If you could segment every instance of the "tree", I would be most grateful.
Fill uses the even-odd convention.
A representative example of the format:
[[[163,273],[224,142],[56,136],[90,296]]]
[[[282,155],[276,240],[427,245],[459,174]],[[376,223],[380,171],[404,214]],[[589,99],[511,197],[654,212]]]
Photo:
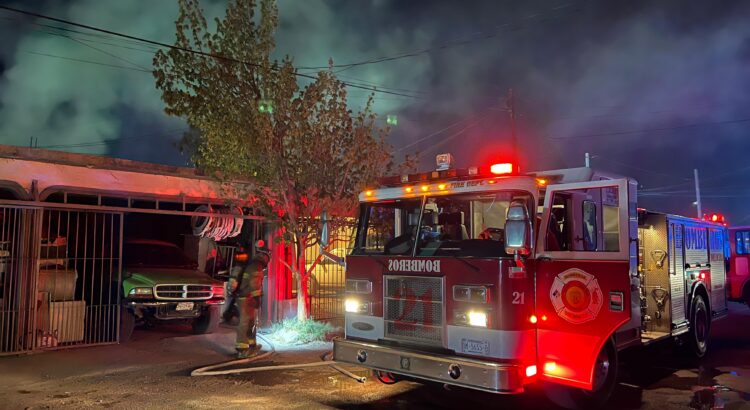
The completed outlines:
[[[328,215],[328,230],[333,233],[344,220],[356,212],[357,194],[393,168],[391,147],[384,141],[389,128],[380,126],[372,109],[372,94],[363,109],[355,113],[348,108],[346,85],[337,79],[332,70],[321,71],[307,84],[300,86],[292,58],[288,56],[280,61],[273,60],[274,34],[279,20],[276,5],[273,0],[234,0],[229,2],[225,16],[215,20],[215,29],[210,31],[198,0],[179,0],[180,12],[176,24],[176,48],[157,52],[154,58],[154,75],[168,114],[183,117],[191,127],[201,131],[194,145],[193,160],[198,168],[222,181],[250,181],[247,194],[257,199],[255,206],[275,221],[283,233],[283,239],[294,246],[294,256],[290,267],[298,283],[298,318],[308,317],[305,300],[309,274],[303,261],[304,248],[320,244],[324,225],[322,215]]]

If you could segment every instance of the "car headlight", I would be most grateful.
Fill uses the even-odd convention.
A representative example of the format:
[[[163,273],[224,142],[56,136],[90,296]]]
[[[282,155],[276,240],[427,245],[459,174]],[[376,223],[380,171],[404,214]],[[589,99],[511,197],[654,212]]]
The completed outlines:
[[[149,297],[153,296],[153,289],[148,287],[138,287],[131,289],[129,293],[129,296],[136,298],[142,298]]]
[[[483,286],[455,285],[453,288],[453,299],[456,301],[478,303],[488,303],[489,295],[488,289]]]
[[[352,279],[346,279],[346,293],[368,294],[372,293],[372,282],[368,280]]]
[[[345,311],[348,313],[367,314],[371,314],[371,306],[370,302],[364,302],[357,299],[350,298],[345,300]]]
[[[489,316],[486,311],[476,310],[469,310],[465,311],[454,311],[454,323],[457,325],[467,326],[482,327],[488,327],[489,321]]]

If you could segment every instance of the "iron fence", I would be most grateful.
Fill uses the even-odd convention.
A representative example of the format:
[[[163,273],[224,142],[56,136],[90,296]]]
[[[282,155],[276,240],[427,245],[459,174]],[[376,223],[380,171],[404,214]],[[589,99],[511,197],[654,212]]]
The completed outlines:
[[[337,326],[343,326],[344,312],[345,275],[346,268],[344,263],[340,263],[325,256],[319,255],[319,250],[313,247],[307,250],[306,260],[308,261],[308,269],[317,260],[309,279],[310,304],[310,314],[312,319],[329,322]],[[344,226],[334,235],[326,251],[343,262],[353,247],[353,234],[355,230],[355,226]]]
[[[116,343],[119,338],[122,230],[122,213],[91,210],[0,206],[0,282],[0,340],[0,354],[13,354],[42,349],[58,349],[67,347]]]

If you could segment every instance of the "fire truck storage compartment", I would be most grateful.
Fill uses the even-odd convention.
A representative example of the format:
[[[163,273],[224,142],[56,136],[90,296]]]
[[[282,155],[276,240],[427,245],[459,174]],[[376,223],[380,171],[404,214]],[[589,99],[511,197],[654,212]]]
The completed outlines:
[[[649,213],[639,218],[638,237],[639,241],[638,256],[638,271],[641,277],[641,304],[643,323],[643,338],[648,340],[670,335],[671,329],[672,302],[668,258],[668,240],[666,215]]]

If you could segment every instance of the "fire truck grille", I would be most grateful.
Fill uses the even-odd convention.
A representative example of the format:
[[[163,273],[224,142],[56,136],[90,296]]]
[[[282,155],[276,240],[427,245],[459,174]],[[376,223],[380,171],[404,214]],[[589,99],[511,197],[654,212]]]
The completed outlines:
[[[196,300],[197,299],[209,299],[212,295],[212,290],[210,285],[157,285],[155,289],[155,295],[157,299],[179,300],[184,299]]]
[[[384,311],[384,319],[386,323],[385,335],[387,338],[437,346],[442,346],[443,322],[443,278],[404,276],[387,276],[385,286]]]

